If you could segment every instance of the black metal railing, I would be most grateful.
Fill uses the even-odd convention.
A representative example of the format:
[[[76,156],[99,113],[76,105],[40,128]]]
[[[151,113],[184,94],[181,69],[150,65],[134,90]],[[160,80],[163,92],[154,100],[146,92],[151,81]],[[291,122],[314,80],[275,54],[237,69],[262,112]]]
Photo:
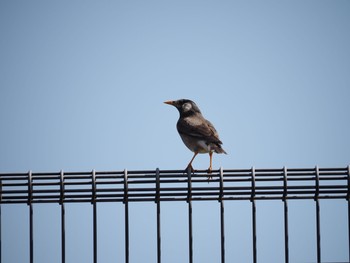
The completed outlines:
[[[192,201],[200,201],[217,200],[220,204],[221,262],[225,262],[225,240],[224,201],[235,200],[250,200],[252,205],[252,218],[253,262],[257,262],[256,200],[282,200],[284,204],[284,224],[285,262],[289,262],[288,200],[295,199],[314,199],[316,206],[316,225],[317,261],[321,263],[320,199],[344,199],[348,201],[348,216],[350,212],[349,198],[350,194],[350,166],[342,168],[288,168],[284,167],[279,169],[222,169],[213,171],[210,175],[205,170],[192,172],[175,170],[122,171],[63,172],[37,173],[30,171],[26,173],[0,173],[0,204],[26,203],[29,207],[29,236],[30,262],[33,262],[34,241],[33,236],[33,203],[59,203],[61,207],[61,222],[62,262],[65,262],[65,204],[73,202],[90,202],[93,207],[93,262],[97,263],[97,202],[123,202],[125,209],[125,262],[129,262],[129,202],[155,202],[157,207],[157,262],[161,262],[161,230],[160,226],[161,202],[184,201],[188,203],[188,219],[189,231],[188,235],[189,255],[189,262],[193,263]],[[0,207],[0,232],[1,230],[1,205]],[[348,226],[350,230],[350,221],[348,217]],[[0,238],[0,250],[2,240]],[[213,178],[208,180],[208,176]]]

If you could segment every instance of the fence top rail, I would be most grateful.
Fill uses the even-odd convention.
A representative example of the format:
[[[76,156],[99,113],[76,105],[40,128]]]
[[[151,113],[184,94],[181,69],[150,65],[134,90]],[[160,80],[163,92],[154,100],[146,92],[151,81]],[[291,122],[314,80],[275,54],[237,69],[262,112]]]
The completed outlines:
[[[282,175],[285,171],[289,174],[294,175],[315,174],[318,168],[320,174],[348,174],[348,166],[344,167],[328,167],[330,168],[318,167],[317,166],[312,168],[289,168],[285,167],[277,168],[254,168],[255,174],[258,175]],[[46,172],[35,172],[31,171],[25,172],[0,172],[0,179],[5,177],[20,178],[27,178],[29,173],[31,173],[33,177],[35,176],[39,177],[43,176],[48,177],[55,177],[59,178],[62,172],[65,177],[70,176],[78,176],[87,177],[92,175],[93,171],[68,171]],[[108,176],[124,176],[124,172],[127,172],[128,176],[133,175],[139,175],[143,176],[150,175],[155,175],[158,168],[153,170],[130,170],[108,171],[95,171],[96,176],[100,175],[101,176],[105,175]],[[231,174],[236,175],[248,175],[252,173],[252,168],[246,168],[244,169],[221,169],[225,175]],[[186,170],[159,170],[159,175],[165,175],[182,176],[187,174]],[[195,170],[194,175],[204,175],[208,174],[208,170]],[[212,170],[212,174],[220,175],[220,169]]]
[[[279,199],[283,201],[291,199],[350,199],[350,166],[325,168],[316,166],[312,168],[289,168],[285,167],[277,168],[219,169],[208,174],[207,170],[197,170],[192,173],[182,170],[142,170],[130,171],[126,170],[118,171],[99,171],[67,172],[63,171],[53,172],[40,172],[0,173],[0,203],[33,203],[37,202],[44,203],[84,202],[89,201],[94,202],[145,201],[166,201],[199,200],[274,200]],[[208,179],[209,175],[212,179]]]

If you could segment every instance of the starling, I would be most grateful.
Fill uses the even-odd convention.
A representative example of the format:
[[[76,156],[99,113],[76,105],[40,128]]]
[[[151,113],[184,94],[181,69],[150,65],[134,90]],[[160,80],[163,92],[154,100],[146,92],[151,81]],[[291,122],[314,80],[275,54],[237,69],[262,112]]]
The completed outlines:
[[[210,161],[210,165],[208,169],[209,175],[212,171],[212,156],[214,152],[219,153],[226,153],[222,147],[222,143],[217,132],[212,123],[205,119],[202,115],[200,110],[196,104],[192,101],[187,99],[182,99],[174,101],[165,101],[164,103],[171,105],[177,108],[180,114],[179,119],[177,123],[177,129],[181,138],[184,143],[194,154],[192,158],[187,166],[186,170],[194,171],[192,163],[198,153],[209,153]]]

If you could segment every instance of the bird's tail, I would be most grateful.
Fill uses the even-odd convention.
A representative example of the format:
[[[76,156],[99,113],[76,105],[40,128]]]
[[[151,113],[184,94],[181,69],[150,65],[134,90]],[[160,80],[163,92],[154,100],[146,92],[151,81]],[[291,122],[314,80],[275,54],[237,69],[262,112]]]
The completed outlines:
[[[225,150],[222,148],[220,144],[215,145],[218,147],[215,147],[215,151],[216,153],[220,153],[221,154],[222,153],[227,154]]]

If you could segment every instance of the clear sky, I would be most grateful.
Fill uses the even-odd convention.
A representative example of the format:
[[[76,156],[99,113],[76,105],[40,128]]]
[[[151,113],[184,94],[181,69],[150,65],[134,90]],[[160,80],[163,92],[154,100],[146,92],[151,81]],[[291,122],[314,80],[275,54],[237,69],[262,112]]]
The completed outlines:
[[[187,98],[194,100],[218,131],[228,155],[214,155],[214,168],[248,168],[314,167],[349,166],[350,146],[350,1],[83,1],[2,1],[0,7],[0,172],[49,171],[132,170],[185,168],[192,154],[183,144],[176,130],[177,110],[161,102],[172,99]],[[281,262],[283,258],[283,239],[282,202],[258,202],[258,262]],[[251,262],[251,218],[249,202],[226,202],[226,253],[228,262]],[[347,227],[346,201],[321,201],[323,238],[322,243],[324,261],[347,261]],[[194,234],[195,262],[219,262],[219,204],[215,202],[194,204]],[[185,203],[167,203],[162,205],[163,262],[187,262],[187,208]],[[155,203],[130,204],[131,262],[155,262]],[[314,201],[291,202],[291,262],[315,261],[315,248]],[[28,255],[28,209],[25,205],[3,206],[3,262],[26,262]],[[91,205],[67,205],[67,262],[92,262]],[[99,204],[99,262],[123,261],[123,223],[123,204]],[[35,209],[35,258],[38,263],[59,262],[59,205],[37,205]],[[208,155],[199,155],[193,167],[203,169],[208,167]]]

